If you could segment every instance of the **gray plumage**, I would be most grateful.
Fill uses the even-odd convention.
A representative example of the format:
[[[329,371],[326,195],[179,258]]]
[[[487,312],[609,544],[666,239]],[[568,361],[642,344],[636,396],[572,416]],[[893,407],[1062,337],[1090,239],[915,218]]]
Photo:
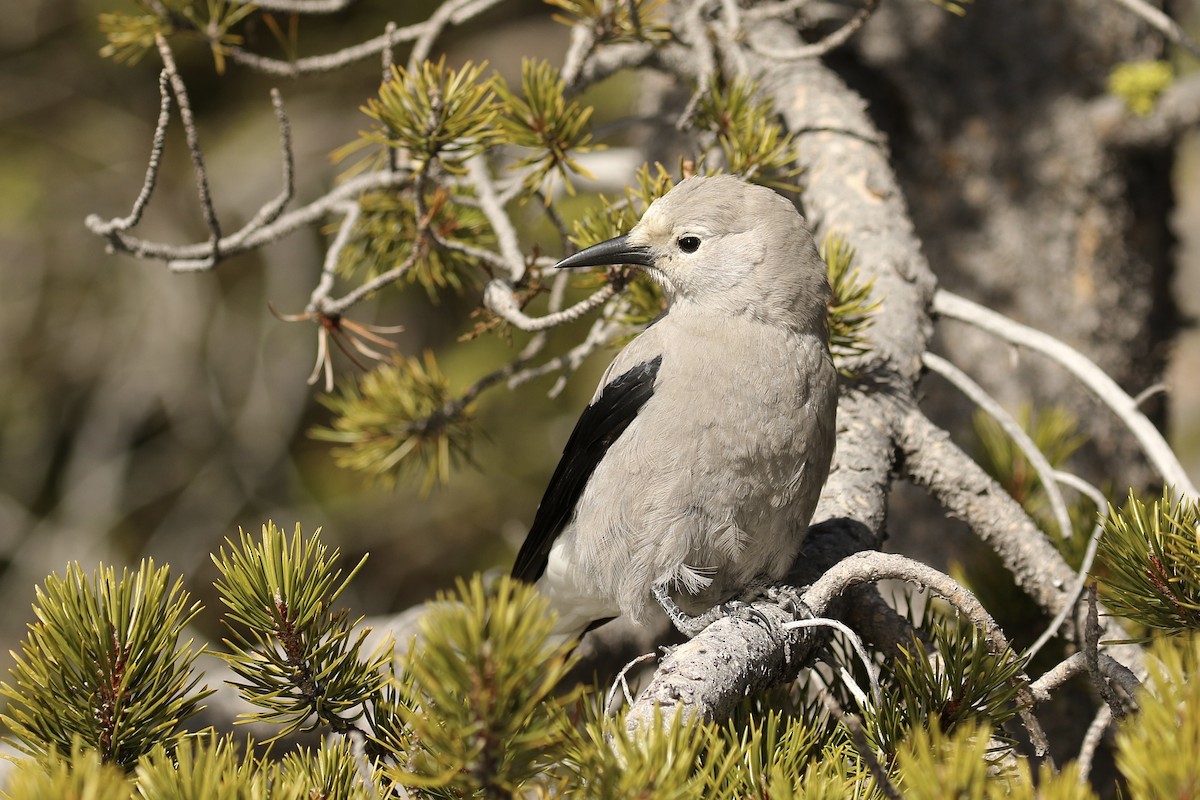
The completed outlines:
[[[615,357],[572,435],[513,570],[515,576],[535,583],[559,614],[557,634],[577,636],[593,623],[623,614],[643,623],[655,612],[654,586],[666,587],[685,611],[698,614],[744,590],[749,584],[780,580],[795,559],[828,472],[834,444],[837,378],[827,345],[827,309],[831,294],[824,265],[801,216],[784,196],[731,176],[688,178],[650,206],[630,233],[563,260],[560,267],[639,263],[666,291],[668,311]]]

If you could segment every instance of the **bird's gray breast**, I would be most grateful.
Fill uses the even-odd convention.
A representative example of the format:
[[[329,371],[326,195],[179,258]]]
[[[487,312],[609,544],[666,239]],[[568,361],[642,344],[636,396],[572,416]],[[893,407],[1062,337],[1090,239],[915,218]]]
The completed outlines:
[[[832,445],[832,430],[823,430],[820,417],[828,404],[817,396],[829,358],[823,342],[750,321],[714,327],[693,330],[651,330],[637,341],[660,350],[662,358],[652,397],[598,467],[578,505],[573,526],[584,571],[602,584],[595,588],[616,597],[623,611],[639,619],[650,605],[649,587],[664,580],[677,586],[684,601],[693,596],[697,606],[712,605],[760,575],[777,579],[791,565],[817,498]],[[812,474],[813,451],[826,461],[818,476]]]

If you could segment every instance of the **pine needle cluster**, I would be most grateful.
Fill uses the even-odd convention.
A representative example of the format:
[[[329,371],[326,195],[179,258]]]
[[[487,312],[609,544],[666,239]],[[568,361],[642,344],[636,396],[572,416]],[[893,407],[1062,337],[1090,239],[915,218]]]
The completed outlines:
[[[223,73],[229,48],[242,44],[244,38],[233,29],[257,10],[253,4],[223,0],[162,0],[152,3],[147,0],[136,0],[142,13],[111,12],[98,14],[99,26],[107,41],[100,51],[100,56],[113,58],[118,63],[135,64],[156,46],[156,36],[169,38],[179,35],[202,40],[209,45],[217,74]],[[165,11],[166,17],[160,15],[159,10]]]
[[[448,480],[452,466],[469,459],[472,429],[470,407],[455,403],[448,381],[430,351],[422,358],[398,358],[367,373],[356,383],[345,383],[339,392],[321,397],[321,402],[335,414],[331,428],[319,427],[311,431],[314,438],[335,443],[333,454],[337,464],[387,485],[393,485],[402,474],[421,475],[423,490],[428,491],[438,482]]]
[[[393,65],[390,79],[382,84],[376,98],[370,98],[362,111],[376,123],[370,130],[363,132],[359,144],[373,143],[388,148],[404,148],[415,163],[417,171],[428,170],[433,162],[454,175],[465,171],[464,162],[472,156],[483,152],[496,135],[495,123],[498,112],[492,84],[483,78],[486,63],[476,65],[469,61],[457,70],[448,67],[444,55],[436,62],[426,61],[412,72]]]
[[[281,735],[302,726],[332,735],[318,744],[296,744],[286,753],[186,725],[206,695],[190,648],[177,644],[182,627],[201,610],[163,570],[145,562],[137,571],[84,573],[75,565],[38,591],[35,622],[7,684],[9,739],[21,752],[5,790],[10,798],[67,797],[220,800],[299,800],[312,797],[362,799],[395,796],[446,798],[529,796],[551,798],[882,798],[887,784],[912,798],[1093,798],[1073,766],[1037,774],[997,738],[1016,708],[1015,687],[1022,665],[1011,653],[991,653],[978,631],[936,618],[930,626],[932,648],[917,643],[883,669],[884,697],[878,707],[813,678],[746,701],[730,721],[663,719],[629,738],[621,714],[606,714],[594,692],[564,685],[574,661],[572,646],[548,641],[554,616],[536,590],[506,578],[489,585],[477,576],[431,604],[404,658],[395,660],[391,646],[369,653],[336,604],[362,562],[343,575],[337,552],[297,529],[290,536],[268,523],[259,536],[239,535],[213,556],[221,577],[216,581],[230,634],[221,653],[237,675],[235,684],[253,707],[242,718],[275,726]],[[1150,683],[1137,699],[1142,712],[1123,721],[1117,741],[1117,763],[1134,797],[1192,796],[1200,785],[1200,679],[1200,637],[1167,638],[1151,646]],[[865,745],[817,699],[821,692],[862,713]],[[832,673],[854,667],[833,650]],[[121,679],[109,667],[119,663],[139,679]],[[107,715],[119,725],[90,726]]]
[[[799,190],[794,180],[799,173],[793,154],[793,134],[784,130],[777,117],[771,100],[763,96],[756,82],[741,78],[727,83],[716,79],[698,101],[693,126],[715,138],[724,170],[744,178],[785,191]]]
[[[625,2],[605,2],[601,0],[545,0],[550,5],[560,9],[566,14],[555,14],[553,19],[569,26],[583,25],[594,30],[599,43],[612,43],[626,41],[666,41],[672,36],[671,29],[661,17],[661,12],[667,0],[629,0]]]
[[[1200,630],[1200,505],[1193,499],[1177,498],[1165,488],[1161,499],[1147,504],[1131,492],[1127,502],[1119,509],[1111,506],[1103,522],[1104,531],[1097,554],[1098,576],[1104,602],[1112,612],[1148,628],[1170,634],[1195,633]]]
[[[494,80],[493,87],[501,105],[500,125],[507,144],[533,151],[516,162],[513,168],[524,172],[524,186],[529,193],[544,193],[549,203],[550,180],[556,175],[570,195],[576,192],[569,178],[572,173],[589,178],[594,177],[577,161],[577,156],[596,150],[588,124],[594,108],[581,105],[578,100],[566,100],[566,86],[559,73],[549,62],[523,58],[521,94],[515,94],[498,74]]]
[[[369,631],[360,627],[363,618],[351,619],[346,609],[337,610],[334,603],[366,560],[365,556],[343,581],[336,566],[338,551],[329,552],[316,534],[304,540],[298,526],[290,539],[270,525],[257,543],[244,531],[236,546],[229,539],[213,559],[221,577],[214,583],[228,609],[224,621],[230,633],[222,657],[240,680],[236,685],[242,697],[258,709],[246,719],[279,725],[278,739],[304,727],[347,731],[366,712],[366,705],[381,689],[390,653],[384,647],[362,659],[359,655]]]
[[[167,566],[159,568],[149,559],[132,572],[101,566],[88,576],[78,564],[71,565],[63,577],[53,574],[36,591],[36,617],[10,671],[10,681],[0,684],[0,692],[9,702],[2,719],[20,750],[33,756],[70,752],[80,743],[94,750],[103,762],[127,768],[161,741],[170,750],[186,735],[182,725],[199,710],[208,690],[197,688],[199,680],[191,671],[200,650],[181,640],[185,628],[200,610],[200,604],[192,601],[179,579],[172,584]]]
[[[495,246],[495,237],[479,209],[453,196],[445,188],[437,187],[417,204],[412,188],[399,191],[375,192],[364,195],[359,201],[360,215],[349,240],[339,255],[338,273],[349,280],[369,280],[406,264],[410,265],[405,274],[405,282],[422,286],[431,301],[438,302],[443,292],[460,293],[479,282],[483,267],[471,251]],[[440,246],[434,242],[449,243],[460,246]]]
[[[870,299],[874,280],[862,280],[860,272],[854,265],[855,250],[841,235],[830,233],[820,247],[820,255],[826,263],[833,299],[829,311],[829,342],[831,351],[843,374],[849,374],[844,362],[870,352],[871,348],[866,333],[873,323],[873,314],[879,307],[882,301]]]

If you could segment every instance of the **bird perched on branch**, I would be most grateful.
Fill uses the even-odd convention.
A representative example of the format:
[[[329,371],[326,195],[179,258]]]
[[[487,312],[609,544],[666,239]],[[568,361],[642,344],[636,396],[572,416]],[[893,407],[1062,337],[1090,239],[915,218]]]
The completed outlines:
[[[559,269],[623,264],[640,266],[665,289],[669,310],[616,355],[570,437],[513,568],[512,576],[535,584],[559,615],[555,635],[572,637],[621,614],[644,624],[660,604],[684,634],[693,635],[702,627],[701,615],[749,588],[781,580],[796,557],[828,472],[834,446],[837,376],[828,347],[827,310],[831,295],[825,266],[804,221],[791,202],[774,191],[731,176],[689,177],[652,204],[628,234],[590,247],[557,263]]]

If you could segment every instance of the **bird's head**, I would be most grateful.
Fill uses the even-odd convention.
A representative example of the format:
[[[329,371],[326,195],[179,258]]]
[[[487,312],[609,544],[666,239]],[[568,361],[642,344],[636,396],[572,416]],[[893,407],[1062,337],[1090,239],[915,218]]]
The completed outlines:
[[[734,176],[688,177],[652,204],[630,233],[588,248],[557,263],[558,268],[626,264],[642,266],[665,289],[672,303],[691,302],[715,311],[756,316],[786,324],[823,325],[829,291],[825,268],[802,217],[790,201],[769,188],[750,184]]]

